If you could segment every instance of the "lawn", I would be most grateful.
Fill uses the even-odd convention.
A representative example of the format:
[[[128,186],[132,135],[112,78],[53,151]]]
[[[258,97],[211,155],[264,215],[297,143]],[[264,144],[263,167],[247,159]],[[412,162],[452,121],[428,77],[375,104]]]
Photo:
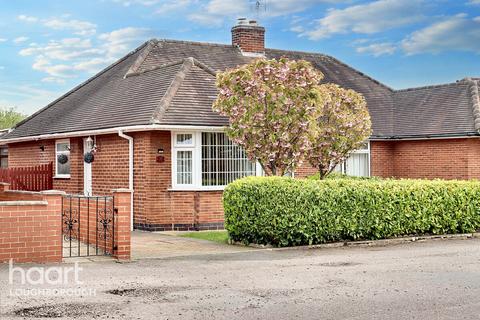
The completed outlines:
[[[228,243],[228,235],[227,231],[202,231],[198,232],[190,232],[179,235],[182,237],[192,238],[205,240],[212,241],[225,244]]]

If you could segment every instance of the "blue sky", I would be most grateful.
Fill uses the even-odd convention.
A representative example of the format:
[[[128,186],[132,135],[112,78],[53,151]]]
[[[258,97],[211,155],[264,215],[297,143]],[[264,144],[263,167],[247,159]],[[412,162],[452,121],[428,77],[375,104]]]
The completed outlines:
[[[0,107],[14,106],[24,113],[31,114],[150,38],[166,38],[225,43],[230,43],[230,29],[238,17],[256,18],[267,28],[266,43],[268,47],[325,53],[333,56],[395,89],[450,82],[469,76],[480,76],[480,0],[378,0],[374,1],[346,0],[266,0],[266,7],[255,11],[255,0],[85,0],[81,1],[25,0],[0,0]]]

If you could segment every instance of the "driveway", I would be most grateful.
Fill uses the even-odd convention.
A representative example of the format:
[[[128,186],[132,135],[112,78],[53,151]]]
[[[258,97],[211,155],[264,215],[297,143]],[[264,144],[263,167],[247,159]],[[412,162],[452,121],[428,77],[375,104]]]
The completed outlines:
[[[50,296],[17,296],[9,290],[23,287],[0,282],[0,303],[5,319],[20,319],[15,313],[28,317],[39,315],[50,317],[58,316],[62,319],[188,319],[408,319],[478,319],[480,307],[480,239],[420,242],[386,247],[348,247],[324,249],[274,250],[263,250],[229,253],[201,254],[170,258],[141,260],[130,263],[94,262],[81,264],[80,285],[70,284],[65,288],[81,288],[95,291],[96,295]],[[8,265],[0,269],[0,281],[6,282],[8,278]]]
[[[252,251],[252,248],[223,244],[205,240],[180,237],[181,232],[151,232],[133,231],[131,235],[132,255],[132,259],[136,260],[141,259],[155,259],[209,254],[234,253],[239,252]]]

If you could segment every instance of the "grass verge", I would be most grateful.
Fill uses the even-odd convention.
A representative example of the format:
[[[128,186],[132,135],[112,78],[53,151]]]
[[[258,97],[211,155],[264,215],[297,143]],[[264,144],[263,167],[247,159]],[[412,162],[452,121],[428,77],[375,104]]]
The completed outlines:
[[[228,235],[227,231],[193,231],[195,232],[190,232],[179,235],[182,237],[198,239],[206,240],[224,244],[228,244]]]

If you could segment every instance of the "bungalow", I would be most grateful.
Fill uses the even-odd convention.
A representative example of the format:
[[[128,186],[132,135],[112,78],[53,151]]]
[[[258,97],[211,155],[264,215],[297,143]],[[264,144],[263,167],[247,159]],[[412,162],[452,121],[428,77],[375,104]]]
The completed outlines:
[[[146,230],[218,229],[223,227],[222,190],[226,184],[240,177],[261,174],[260,167],[248,161],[242,149],[230,142],[223,132],[228,120],[212,111],[211,105],[216,97],[215,72],[247,63],[259,57],[301,59],[307,60],[324,73],[326,82],[333,82],[361,93],[366,97],[373,124],[373,133],[365,149],[356,151],[338,170],[355,175],[391,177],[465,179],[480,178],[480,120],[479,79],[468,78],[449,84],[402,90],[394,90],[330,56],[321,54],[264,48],[265,29],[253,21],[240,20],[232,29],[232,45],[166,40],[150,40],[90,79],[76,87],[17,125],[12,131],[2,137],[2,144],[8,145],[8,166],[21,167],[54,162],[54,188],[77,194],[95,195],[108,194],[112,189],[129,187],[134,190],[132,221],[135,228]],[[294,173],[297,178],[315,173],[315,168],[303,166]],[[92,150],[94,159],[84,157]]]

